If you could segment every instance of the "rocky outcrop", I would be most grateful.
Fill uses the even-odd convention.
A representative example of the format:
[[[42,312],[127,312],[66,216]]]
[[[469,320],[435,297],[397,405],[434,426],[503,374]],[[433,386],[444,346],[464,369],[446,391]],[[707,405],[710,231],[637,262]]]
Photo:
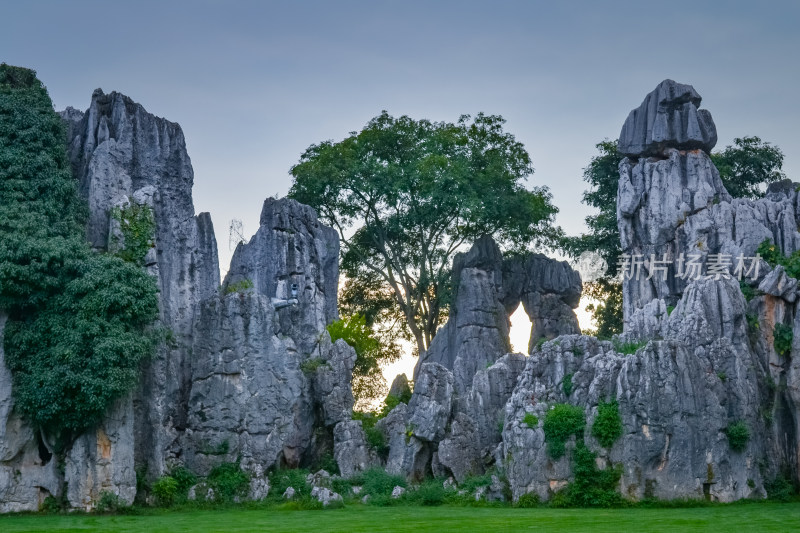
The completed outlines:
[[[160,321],[170,338],[144,368],[139,390],[111,408],[103,422],[74,441],[64,453],[62,474],[48,446],[13,414],[9,377],[0,359],[0,379],[9,382],[0,394],[0,482],[2,511],[36,509],[48,495],[58,496],[67,487],[66,500],[75,508],[92,509],[104,492],[115,493],[124,503],[132,503],[136,491],[136,469],[144,469],[152,479],[181,463],[202,475],[221,462],[239,460],[255,481],[250,491],[257,496],[266,492],[263,473],[268,467],[307,465],[334,448],[334,427],[351,419],[353,400],[350,384],[356,353],[342,341],[332,344],[324,328],[337,317],[338,239],[335,231],[320,224],[313,210],[292,200],[266,200],[258,234],[238,248],[221,292],[214,230],[208,213],[195,216],[191,193],[193,173],[180,126],[152,115],[125,95],[97,90],[86,113],[69,108],[61,114],[68,128],[68,152],[81,193],[89,204],[88,239],[98,250],[127,250],[126,212],[148,213],[152,224],[144,266],[157,280],[160,291]]]
[[[491,237],[486,236],[477,240],[467,253],[457,254],[453,263],[454,302],[447,322],[437,333],[427,353],[421,356],[415,369],[415,386],[406,415],[408,437],[405,442],[393,441],[389,457],[399,457],[398,445],[404,448],[402,471],[412,478],[420,478],[428,474],[444,477],[453,476],[458,482],[472,474],[481,474],[502,459],[499,449],[504,407],[524,366],[525,357],[520,354],[509,354],[509,315],[521,304],[533,323],[530,344],[530,349],[541,340],[580,332],[574,310],[579,304],[581,292],[581,277],[565,262],[556,261],[540,254],[504,258],[498,246]],[[430,397],[431,383],[439,395],[434,401]],[[392,463],[391,470],[396,471],[397,463]],[[452,392],[447,388],[452,379]]]
[[[659,156],[665,147],[687,150],[701,149],[709,153],[717,141],[716,127],[708,111],[698,109],[702,99],[692,86],[677,83],[671,80],[665,80],[658,85],[654,91],[647,95],[640,107],[631,111],[623,126],[619,139],[618,149],[621,154],[637,157]]]
[[[477,371],[493,364],[498,358],[511,351],[509,340],[509,316],[521,302],[532,323],[532,329],[529,350],[542,338],[548,339],[563,334],[579,333],[579,326],[573,310],[578,306],[582,289],[580,277],[566,262],[559,262],[540,254],[532,254],[504,259],[499,247],[489,235],[476,241],[469,251],[454,258],[452,273],[454,288],[453,305],[447,322],[436,335],[428,351],[420,357],[415,370],[415,380],[422,365],[429,362],[437,363],[454,372],[456,391],[461,395],[466,394]]]
[[[336,317],[336,297],[338,241],[333,231],[321,225],[311,209],[292,200],[268,199],[263,206],[260,228],[254,237],[237,248],[221,296],[209,299],[202,306],[195,325],[188,422],[184,440],[186,463],[202,474],[220,462],[241,459],[242,468],[296,467],[309,462],[324,449],[332,450],[335,424],[351,419],[353,398],[350,386],[355,358],[355,351],[342,340],[332,344],[324,327]]]
[[[361,422],[356,420],[349,420],[338,423],[334,430],[334,458],[337,462],[342,477],[349,478],[372,467],[381,466],[375,451],[368,445]]]
[[[240,283],[252,284],[255,291],[268,297],[288,301],[296,299],[299,304],[281,307],[278,313],[278,333],[291,337],[299,351],[308,354],[314,349],[317,338],[328,323],[338,318],[337,302],[339,239],[335,230],[321,224],[312,208],[290,199],[267,198],[264,203],[258,232],[246,243],[240,243],[235,250],[228,273],[223,284],[223,292]]]
[[[798,343],[793,340],[790,354],[778,355],[774,340],[777,323],[793,329],[797,340],[796,282],[780,267],[773,269],[762,260],[743,265],[749,272],[738,273],[736,256],[751,257],[764,239],[770,239],[786,254],[798,249],[795,185],[773,184],[762,201],[731,199],[707,153],[717,139],[710,115],[696,110],[700,98],[692,88],[669,81],[662,83],[629,118],[621,133],[620,150],[629,156],[620,163],[618,218],[623,250],[629,259],[630,274],[623,276],[625,331],[613,344],[582,336],[563,336],[546,344],[528,362],[506,407],[506,425],[503,432],[504,460],[514,498],[533,491],[545,500],[575,480],[570,450],[583,441],[597,455],[596,468],[620,470],[619,492],[626,498],[704,498],[723,501],[766,496],[765,482],[787,471],[797,478],[798,451],[797,400],[795,351]],[[565,456],[553,460],[543,426],[554,406],[563,402],[579,407],[586,417],[586,431],[570,438]],[[596,439],[592,430],[600,403],[615,401],[624,428],[619,438],[606,448]],[[735,446],[730,427],[746,428],[746,436]],[[703,270],[683,276],[690,256]],[[710,271],[708,264],[721,256],[731,261]],[[738,277],[750,286],[751,300],[745,300]]]
[[[525,311],[532,323],[528,352],[532,352],[535,345],[542,339],[548,340],[564,334],[575,334],[580,332],[578,321],[573,310],[579,306],[582,290],[582,284],[580,276],[567,262],[554,260],[541,254],[531,253],[526,255],[507,258],[503,263],[503,293],[502,301],[508,313],[512,313],[521,302]]]
[[[190,360],[195,314],[203,301],[215,295],[219,286],[219,270],[213,226],[207,213],[195,216],[192,198],[193,172],[180,125],[151,114],[128,97],[116,92],[106,94],[98,89],[93,93],[89,109],[82,113],[70,108],[61,114],[68,126],[68,152],[81,194],[89,203],[88,239],[98,249],[125,245],[116,238],[120,233],[111,208],[135,205],[152,210],[154,222],[152,248],[145,259],[148,269],[159,279],[161,323],[173,333],[174,341],[159,348],[157,357],[145,368],[139,390],[134,398],[136,446],[131,448],[138,464],[146,465],[151,476],[159,476],[180,453],[179,437],[186,428],[188,388],[191,376]],[[84,472],[78,477],[87,479],[90,474]],[[81,495],[80,500],[86,500],[90,495]]]
[[[508,315],[500,299],[503,293],[503,259],[499,248],[491,237],[487,236],[478,240],[466,254],[456,254],[453,262],[452,281],[454,288],[453,303],[448,321],[436,335],[428,351],[419,358],[415,371],[415,379],[419,380],[420,370],[425,363],[437,363],[455,374],[455,389],[461,393],[466,392],[476,371],[487,366],[503,354],[511,351],[508,339],[509,327]]]
[[[136,495],[136,478],[133,448],[135,444],[132,397],[128,396],[117,401],[109,410],[103,422],[93,431],[85,433],[74,442],[66,456],[64,478],[67,489],[67,498],[72,507],[78,508],[88,511],[94,509],[104,492],[114,494],[122,502],[130,506]]]
[[[574,479],[570,453],[556,460],[551,458],[542,424],[554,404],[567,403],[581,407],[587,419],[586,443],[597,452],[602,468],[622,467],[619,489],[623,496],[636,500],[646,497],[665,499],[712,497],[721,501],[763,496],[763,475],[755,458],[764,456],[765,442],[753,437],[743,452],[732,452],[725,432],[731,423],[745,421],[754,437],[765,431],[760,410],[759,380],[751,353],[736,348],[727,338],[719,338],[702,349],[693,349],[684,343],[686,336],[651,342],[634,354],[625,355],[617,352],[611,343],[580,336],[567,336],[545,344],[539,357],[531,358],[507,407],[507,424],[503,434],[505,463],[514,498],[532,491],[545,500]],[[621,438],[606,450],[591,434],[598,405],[604,401],[617,403],[624,429]],[[669,324],[677,331],[691,329],[694,315],[675,309]],[[573,386],[568,396],[562,385],[568,376]],[[532,427],[526,417],[530,413],[541,421]]]
[[[453,476],[459,483],[470,475],[482,473],[493,464],[499,464],[498,459],[502,457],[498,452],[502,437],[501,432],[505,422],[505,406],[515,388],[519,376],[525,367],[526,357],[521,354],[507,354],[499,359],[491,366],[476,373],[470,390],[458,412],[451,423],[451,429],[446,438],[439,442],[438,451],[438,459],[441,477]]]

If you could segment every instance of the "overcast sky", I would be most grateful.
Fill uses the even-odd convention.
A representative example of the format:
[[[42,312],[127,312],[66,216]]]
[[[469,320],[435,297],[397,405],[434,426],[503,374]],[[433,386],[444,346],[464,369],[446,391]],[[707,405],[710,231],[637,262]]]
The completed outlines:
[[[626,116],[665,77],[695,85],[715,119],[722,147],[737,136],[758,135],[784,149],[788,176],[800,179],[800,150],[796,128],[800,121],[798,90],[800,43],[798,2],[699,2],[660,2],[646,9],[643,2],[248,2],[110,2],[0,2],[0,60],[36,69],[59,110],[69,105],[86,110],[94,88],[126,93],[152,113],[182,124],[195,172],[196,211],[211,211],[216,228],[224,271],[228,267],[228,221],[241,218],[247,236],[256,230],[263,198],[286,193],[290,185],[288,171],[306,147],[324,139],[341,139],[384,109],[395,115],[453,121],[461,114],[481,112],[504,115],[508,129],[529,149],[536,170],[530,181],[549,186],[561,211],[557,221],[570,233],[579,233],[588,210],[580,204],[583,171],[599,140],[616,137]]]

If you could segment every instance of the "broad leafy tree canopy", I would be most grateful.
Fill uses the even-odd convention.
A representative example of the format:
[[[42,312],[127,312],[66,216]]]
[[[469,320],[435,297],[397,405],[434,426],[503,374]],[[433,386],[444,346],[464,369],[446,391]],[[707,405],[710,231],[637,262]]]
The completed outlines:
[[[385,112],[371,120],[361,132],[353,132],[341,142],[328,141],[310,146],[291,170],[295,181],[289,195],[316,208],[323,220],[338,229],[343,244],[342,269],[354,301],[361,300],[361,312],[369,319],[385,314],[404,318],[401,325],[416,343],[418,352],[425,352],[446,312],[449,289],[449,271],[453,255],[483,234],[490,234],[505,248],[521,249],[532,243],[551,242],[558,232],[551,226],[557,209],[552,205],[549,191],[543,187],[526,188],[524,182],[533,172],[530,156],[519,141],[503,130],[504,118],[490,115],[463,116],[455,123],[415,120],[406,116],[395,118]]]

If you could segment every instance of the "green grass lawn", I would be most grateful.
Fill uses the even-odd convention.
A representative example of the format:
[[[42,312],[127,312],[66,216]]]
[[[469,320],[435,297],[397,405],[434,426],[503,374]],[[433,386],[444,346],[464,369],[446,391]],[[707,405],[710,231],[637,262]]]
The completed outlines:
[[[750,533],[758,531],[791,532],[800,530],[800,504],[780,504],[759,503],[695,508],[598,510],[594,509],[537,509],[444,507],[371,507],[353,506],[341,509],[319,511],[257,510],[179,511],[137,515],[104,516],[100,515],[21,515],[0,517],[0,533],[32,532],[64,532],[85,531],[163,533],[190,532],[348,532],[433,531],[443,533],[453,531],[476,531],[480,533],[499,531],[568,531],[600,533],[605,532],[677,532],[714,531],[726,533]]]

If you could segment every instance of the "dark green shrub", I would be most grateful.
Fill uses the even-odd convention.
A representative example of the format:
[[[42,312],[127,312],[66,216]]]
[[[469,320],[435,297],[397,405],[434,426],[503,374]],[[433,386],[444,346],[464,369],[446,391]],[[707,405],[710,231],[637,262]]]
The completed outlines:
[[[520,496],[518,500],[514,503],[514,507],[523,508],[533,508],[541,506],[540,498],[538,494],[534,492],[530,492]]]
[[[242,471],[238,462],[227,462],[214,467],[209,474],[207,478],[207,483],[214,491],[214,496],[217,501],[231,501],[237,498],[243,498],[247,496],[249,487],[250,477],[246,472]]]
[[[395,486],[408,487],[404,476],[392,475],[380,468],[373,468],[362,473],[359,480],[362,484],[362,493],[370,495],[371,497],[390,496]]]
[[[169,476],[164,476],[157,480],[152,486],[151,490],[158,504],[163,507],[168,507],[174,504],[178,491],[178,482],[173,478]]]
[[[767,493],[767,498],[772,501],[787,503],[793,501],[795,492],[795,487],[787,476],[781,475],[767,482],[765,482],[764,487]]]
[[[340,473],[338,464],[333,455],[329,450],[318,458],[311,467],[311,471],[316,472],[320,470],[324,470],[333,475],[337,475]]]
[[[773,267],[779,265],[783,266],[788,276],[793,278],[800,279],[800,251],[796,251],[789,256],[785,256],[776,245],[771,243],[770,240],[765,240],[760,245],[757,252],[763,259]]]
[[[307,375],[310,375],[316,372],[316,370],[324,365],[327,365],[327,362],[323,359],[319,357],[315,357],[307,359],[300,364],[300,368],[303,373]]]
[[[616,440],[623,434],[623,427],[617,402],[615,400],[610,402],[600,402],[598,406],[598,413],[593,423],[592,430],[592,434],[604,448],[611,447]]]
[[[306,482],[309,471],[305,469],[288,469],[286,470],[278,470],[274,472],[269,476],[270,484],[270,496],[276,499],[280,499],[288,487],[294,488],[298,497],[310,496],[311,489]]]
[[[406,499],[411,502],[420,504],[424,506],[437,506],[445,503],[445,492],[441,480],[427,480],[415,489],[406,493]]]
[[[96,511],[99,513],[114,513],[119,511],[126,507],[124,503],[117,494],[107,491],[102,491],[98,502],[96,506]]]
[[[562,388],[564,393],[566,397],[570,396],[573,389],[573,380],[572,382],[573,374],[571,373],[565,375],[562,381]]]
[[[468,497],[472,499],[472,495],[478,488],[487,486],[491,484],[491,474],[487,473],[479,476],[471,476],[464,479],[458,486],[459,490],[463,490],[467,493]]]
[[[524,417],[523,416],[523,421],[529,428],[534,429],[538,427],[539,421],[539,417],[531,413],[526,413]]]
[[[746,319],[748,327],[748,331],[752,334],[756,332],[760,329],[760,323],[758,315],[751,313],[746,313]]]
[[[61,502],[55,497],[49,494],[44,500],[39,508],[40,512],[50,514],[54,514],[59,512],[63,510],[63,506]]]
[[[745,450],[750,436],[749,429],[745,421],[740,421],[729,424],[726,430],[730,448],[736,452],[741,452]]]
[[[757,249],[757,254],[769,264],[772,266],[777,266],[784,257],[780,250],[768,238],[767,240],[762,241]]]
[[[187,497],[189,489],[197,483],[197,476],[184,466],[176,466],[170,471],[169,476],[173,478],[177,483],[176,494],[179,498],[184,499]]]
[[[746,301],[749,302],[757,296],[757,291],[745,281],[743,279],[740,283],[740,288],[743,295]]]
[[[622,473],[621,467],[616,467],[603,470],[598,469],[595,462],[596,456],[583,442],[579,442],[573,453],[573,463],[574,481],[557,494],[551,502],[551,506],[558,507],[616,507],[624,504],[624,500],[616,490]]]
[[[378,455],[380,457],[385,460],[388,456],[390,450],[384,434],[379,428],[373,426],[365,429],[365,434],[367,443]]]
[[[790,355],[793,341],[793,332],[792,327],[781,323],[776,323],[774,327],[773,336],[773,345],[777,353],[784,356]]]
[[[574,406],[567,404],[555,404],[546,414],[543,426],[549,454],[554,459],[559,459],[565,454],[565,443],[572,435],[581,436],[585,426],[585,417],[582,407]]]

